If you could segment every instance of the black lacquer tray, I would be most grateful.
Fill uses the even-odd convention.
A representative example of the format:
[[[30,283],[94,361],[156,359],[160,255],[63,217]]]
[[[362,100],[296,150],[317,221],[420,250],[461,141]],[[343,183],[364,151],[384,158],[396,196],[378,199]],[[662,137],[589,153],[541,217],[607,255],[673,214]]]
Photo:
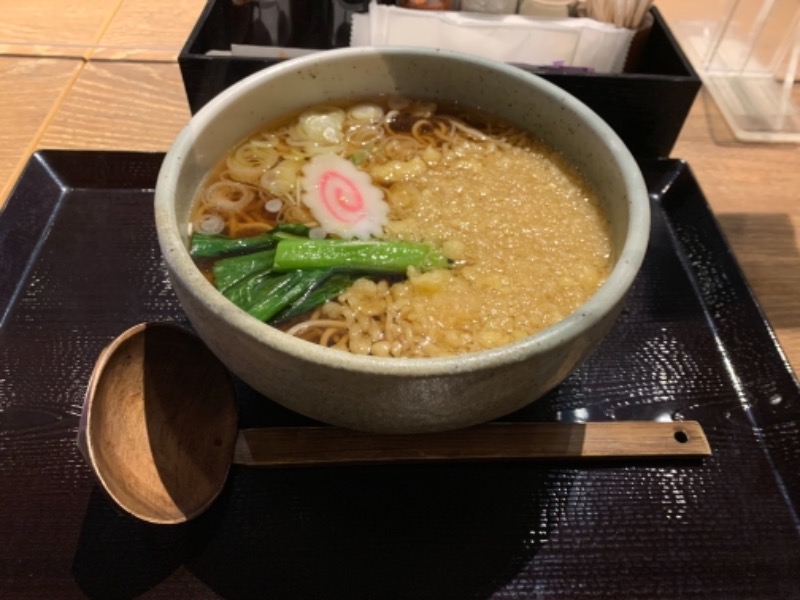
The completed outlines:
[[[686,163],[669,159],[642,162],[653,204],[653,236],[646,262],[618,324],[595,355],[552,394],[509,418],[519,420],[696,419],[705,427],[714,455],[706,460],[580,463],[520,462],[272,469],[234,467],[224,492],[209,512],[184,526],[147,526],[121,512],[101,491],[74,444],[86,379],[101,348],[122,330],[140,321],[185,321],[167,281],[152,225],[152,194],[161,154],[43,151],[32,157],[0,218],[0,598],[116,597],[179,598],[649,598],[800,598],[800,394],[798,386]],[[242,385],[238,386],[242,425],[305,423]]]

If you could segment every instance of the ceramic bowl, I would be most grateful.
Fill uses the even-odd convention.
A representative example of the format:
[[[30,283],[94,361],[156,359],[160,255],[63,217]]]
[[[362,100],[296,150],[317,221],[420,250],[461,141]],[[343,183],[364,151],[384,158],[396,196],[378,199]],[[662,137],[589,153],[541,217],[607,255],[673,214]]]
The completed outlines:
[[[648,195],[638,166],[615,132],[590,109],[556,86],[513,66],[457,53],[413,48],[348,48],[317,53],[271,66],[231,86],[198,111],[175,141],[163,163],[156,187],[155,216],[159,243],[173,287],[184,310],[197,333],[233,373],[265,396],[292,410],[322,422],[354,429],[393,433],[414,433],[460,428],[496,419],[528,405],[562,382],[600,342],[615,322],[645,254],[650,226]],[[570,316],[536,335],[496,349],[451,357],[406,359],[359,356],[302,341],[258,321],[228,302],[198,271],[187,252],[190,205],[201,180],[228,149],[263,125],[306,106],[342,98],[375,96],[381,94],[454,101],[492,112],[536,134],[563,153],[584,175],[599,194],[610,219],[616,263],[608,279],[590,299]]]

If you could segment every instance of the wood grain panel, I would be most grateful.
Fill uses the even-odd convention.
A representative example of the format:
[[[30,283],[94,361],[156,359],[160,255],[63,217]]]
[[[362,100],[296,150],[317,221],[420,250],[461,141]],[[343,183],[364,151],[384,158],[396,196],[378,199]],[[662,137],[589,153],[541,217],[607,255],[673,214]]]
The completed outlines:
[[[185,43],[205,4],[204,0],[183,0],[176,2],[164,2],[160,0],[123,0],[121,5],[112,22],[91,54],[91,59],[118,60],[176,60],[181,48]]]
[[[178,65],[174,63],[89,62],[84,69],[39,143],[42,148],[159,151],[166,150],[190,117]]]
[[[0,57],[0,105],[5,108],[0,113],[0,146],[0,208],[4,202],[41,133],[84,64],[81,60],[75,59]]]
[[[119,5],[122,0],[88,0],[77,2],[54,2],[50,0],[27,0],[23,2],[3,2],[0,14],[0,54],[47,55],[83,57],[95,45],[115,14]]]

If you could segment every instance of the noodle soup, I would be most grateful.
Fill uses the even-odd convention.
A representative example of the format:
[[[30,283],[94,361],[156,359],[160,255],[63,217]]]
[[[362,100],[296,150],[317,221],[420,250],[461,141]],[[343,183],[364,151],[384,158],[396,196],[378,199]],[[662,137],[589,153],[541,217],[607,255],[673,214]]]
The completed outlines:
[[[558,154],[531,135],[478,110],[392,96],[313,107],[251,135],[226,155],[199,189],[191,216],[192,248],[222,240],[271,240],[255,249],[230,244],[216,257],[193,251],[196,263],[220,290],[243,309],[292,335],[318,344],[358,354],[392,357],[435,357],[487,350],[530,336],[566,317],[584,303],[606,279],[613,264],[608,222],[597,197],[581,176]],[[308,266],[306,280],[292,279],[292,269],[273,267],[282,239],[303,246],[351,240],[355,246],[396,258],[395,246],[422,257],[421,262],[407,262],[388,273],[378,263]],[[253,290],[291,290],[297,297],[279,308],[255,297],[255,291],[239,292],[245,279]],[[241,276],[239,264],[256,259],[268,261]],[[302,303],[312,296],[317,300],[312,307]]]

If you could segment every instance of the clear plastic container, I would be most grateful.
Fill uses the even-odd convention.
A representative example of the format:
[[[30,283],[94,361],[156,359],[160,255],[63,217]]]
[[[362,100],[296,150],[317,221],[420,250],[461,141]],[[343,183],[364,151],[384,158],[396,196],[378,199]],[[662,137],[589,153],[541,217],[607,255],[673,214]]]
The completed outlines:
[[[745,141],[774,142],[800,142],[800,87],[798,83],[798,68],[800,61],[800,2],[796,0],[709,0],[694,3],[691,18],[674,23],[673,28],[685,52],[738,139]]]

